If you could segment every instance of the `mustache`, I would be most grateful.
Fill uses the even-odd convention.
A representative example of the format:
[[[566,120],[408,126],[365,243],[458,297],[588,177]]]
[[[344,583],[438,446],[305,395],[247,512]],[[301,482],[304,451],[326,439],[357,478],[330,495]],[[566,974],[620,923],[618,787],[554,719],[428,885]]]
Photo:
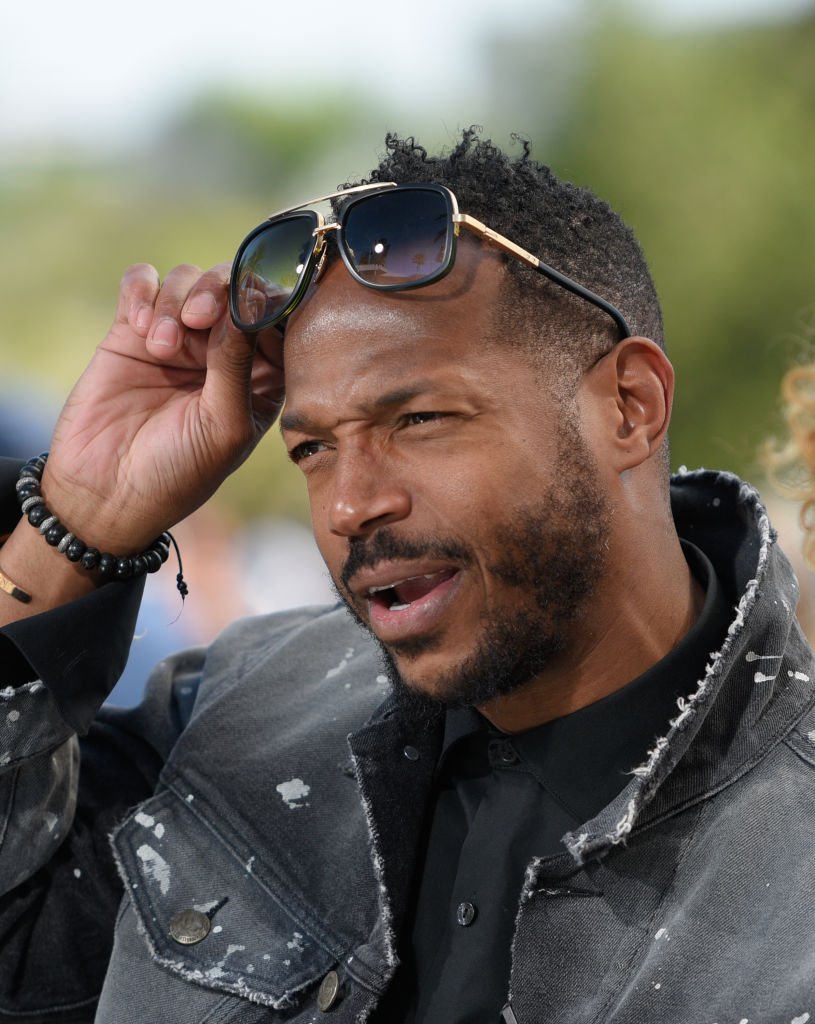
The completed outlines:
[[[339,580],[346,593],[351,595],[350,581],[361,569],[374,569],[381,561],[402,560],[417,560],[425,557],[452,561],[461,566],[469,566],[474,561],[470,551],[460,542],[451,538],[425,537],[406,538],[401,536],[384,526],[369,537],[352,537],[349,541],[349,553],[340,573]]]

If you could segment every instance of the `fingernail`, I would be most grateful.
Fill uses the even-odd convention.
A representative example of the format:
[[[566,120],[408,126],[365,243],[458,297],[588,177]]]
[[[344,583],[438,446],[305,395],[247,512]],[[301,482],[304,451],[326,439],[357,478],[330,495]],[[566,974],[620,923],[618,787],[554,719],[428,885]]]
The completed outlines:
[[[178,339],[178,327],[175,321],[169,318],[163,318],[156,327],[151,340],[154,344],[171,347],[176,346]]]
[[[152,319],[152,307],[145,304],[140,306],[136,314],[135,321],[135,325],[138,330],[146,331],[149,327]]]
[[[202,292],[192,297],[186,304],[184,308],[184,313],[196,316],[208,317],[216,315],[217,310],[217,305],[214,296],[210,293]]]

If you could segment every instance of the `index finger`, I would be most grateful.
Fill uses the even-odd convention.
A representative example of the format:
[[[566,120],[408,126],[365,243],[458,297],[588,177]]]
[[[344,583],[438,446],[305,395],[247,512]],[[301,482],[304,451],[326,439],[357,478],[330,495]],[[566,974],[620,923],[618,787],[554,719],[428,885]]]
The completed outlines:
[[[183,306],[180,318],[184,325],[195,330],[205,330],[210,328],[225,314],[228,298],[228,284],[232,265],[225,261],[205,272],[191,288]]]

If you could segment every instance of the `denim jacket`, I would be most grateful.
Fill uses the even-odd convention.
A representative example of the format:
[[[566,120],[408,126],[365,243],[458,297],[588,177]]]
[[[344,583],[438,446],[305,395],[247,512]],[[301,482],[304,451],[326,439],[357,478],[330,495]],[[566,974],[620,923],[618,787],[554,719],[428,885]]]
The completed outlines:
[[[370,1022],[395,970],[441,737],[439,723],[416,721],[389,693],[374,647],[342,609],[309,609],[237,622],[207,650],[188,651],[156,667],[145,703],[133,712],[103,710],[93,724],[63,698],[68,671],[0,689],[0,903],[0,1021],[86,1021],[112,1023]],[[815,664],[794,617],[798,586],[754,491],[732,476],[699,471],[674,478],[673,501],[678,531],[708,553],[733,605],[732,624],[701,679],[683,679],[676,713],[614,802],[564,840],[562,853],[530,860],[518,903],[505,1024],[807,1024],[815,1015]],[[56,664],[47,615],[36,628]],[[40,655],[12,632],[13,640],[34,666]]]

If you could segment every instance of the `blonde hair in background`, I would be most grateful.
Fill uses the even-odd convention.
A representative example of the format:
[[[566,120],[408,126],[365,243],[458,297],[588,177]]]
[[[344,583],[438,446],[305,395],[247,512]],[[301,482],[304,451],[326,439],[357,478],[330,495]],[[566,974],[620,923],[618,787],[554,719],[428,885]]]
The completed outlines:
[[[799,514],[803,535],[803,553],[809,565],[815,569],[815,360],[792,368],[784,376],[781,385],[781,396],[788,435],[784,444],[777,441],[765,445],[764,460],[772,486],[783,496],[802,502]]]

